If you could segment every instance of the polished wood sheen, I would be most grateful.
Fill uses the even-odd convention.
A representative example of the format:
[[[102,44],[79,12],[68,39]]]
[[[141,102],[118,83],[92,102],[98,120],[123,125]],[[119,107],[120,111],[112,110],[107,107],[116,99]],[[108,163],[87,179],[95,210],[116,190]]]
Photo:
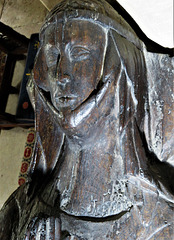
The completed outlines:
[[[40,46],[35,61],[33,73],[33,78],[28,87],[35,111],[36,119],[36,140],[33,158],[30,168],[28,182],[16,190],[7,201],[1,211],[0,216],[1,226],[0,239],[6,240],[13,239],[27,240],[34,239],[42,240],[55,239],[115,240],[132,239],[173,239],[173,220],[174,166],[172,148],[173,134],[172,89],[174,70],[173,58],[165,54],[148,52],[145,46],[125,20],[105,0],[71,0],[58,1],[60,2],[49,14],[40,32]]]

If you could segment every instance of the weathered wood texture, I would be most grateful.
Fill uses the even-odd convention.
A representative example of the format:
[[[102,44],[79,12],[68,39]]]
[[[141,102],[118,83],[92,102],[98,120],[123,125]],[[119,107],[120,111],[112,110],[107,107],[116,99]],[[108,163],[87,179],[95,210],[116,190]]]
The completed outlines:
[[[28,183],[17,190],[9,199],[4,206],[0,214],[1,224],[0,238],[4,240],[9,239],[99,239],[173,239],[173,200],[172,195],[174,191],[173,180],[174,171],[172,157],[172,131],[173,127],[172,106],[173,59],[167,56],[148,52],[143,44],[122,17],[103,0],[73,1],[61,1],[48,17],[40,32],[40,47],[36,58],[33,76],[33,92],[36,117],[36,131],[37,137],[33,159],[30,169]]]

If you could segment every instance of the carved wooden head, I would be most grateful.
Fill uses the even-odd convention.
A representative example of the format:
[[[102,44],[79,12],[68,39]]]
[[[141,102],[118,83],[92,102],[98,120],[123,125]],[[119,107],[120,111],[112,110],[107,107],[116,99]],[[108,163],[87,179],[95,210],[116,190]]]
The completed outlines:
[[[113,108],[117,108],[115,114],[115,118],[122,112],[124,117],[120,121],[122,126],[126,125],[126,120],[125,116],[130,116],[126,109],[132,108],[132,115],[135,111],[140,110],[139,115],[144,106],[143,96],[146,91],[145,83],[146,79],[144,61],[141,51],[141,43],[133,31],[129,26],[107,2],[95,0],[81,1],[71,1],[67,0],[59,3],[48,16],[41,30],[40,37],[40,48],[37,55],[34,70],[34,78],[36,85],[47,94],[43,95],[49,100],[58,114],[62,114],[62,118],[58,120],[64,130],[73,129],[78,127],[85,122],[87,132],[90,125],[94,127],[100,118],[110,114]],[[117,106],[118,101],[115,101],[115,95],[117,91],[119,100],[119,106]],[[143,116],[138,120],[142,121]],[[143,98],[139,101],[138,97]],[[124,109],[125,103],[127,105]]]
[[[107,36],[105,30],[101,27],[93,23],[85,21],[74,20],[54,26],[50,24],[45,31],[41,51],[45,58],[47,70],[47,84],[46,88],[50,93],[52,102],[55,108],[60,111],[72,111],[85,101],[97,86],[102,76],[103,67],[106,49]]]

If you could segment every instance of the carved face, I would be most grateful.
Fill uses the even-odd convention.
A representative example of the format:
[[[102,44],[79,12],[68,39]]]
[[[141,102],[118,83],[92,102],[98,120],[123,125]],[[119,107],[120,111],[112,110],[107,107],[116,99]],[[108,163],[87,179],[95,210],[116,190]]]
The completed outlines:
[[[102,74],[106,49],[106,32],[102,27],[96,24],[85,21],[73,20],[74,21],[69,21],[63,24],[59,23],[57,27],[53,24],[48,26],[44,34],[44,39],[42,48],[46,61],[48,74],[47,75],[48,89],[50,92],[53,105],[61,112],[71,111],[75,109],[89,97],[96,88],[102,76]]]

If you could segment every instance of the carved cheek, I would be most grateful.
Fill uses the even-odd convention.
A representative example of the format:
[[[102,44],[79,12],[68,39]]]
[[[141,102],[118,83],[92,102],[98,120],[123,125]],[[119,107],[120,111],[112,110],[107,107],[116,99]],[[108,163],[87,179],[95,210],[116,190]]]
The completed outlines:
[[[80,74],[79,67],[80,69],[79,63],[74,63],[73,67],[72,68],[72,74],[73,78],[78,78],[76,79],[80,78]]]
[[[79,83],[77,84],[81,84],[86,85],[91,82],[92,78],[91,79],[92,71],[91,64],[89,63],[89,59],[88,61],[84,61],[78,62],[73,65],[72,72],[74,80],[75,81]]]
[[[86,77],[88,83],[87,86],[93,88],[93,90],[95,89],[97,84],[101,77],[101,73],[103,61],[102,62],[103,54],[99,54],[95,51],[93,51],[93,52],[88,60],[84,63],[83,68],[84,73],[83,74],[85,73],[85,77]]]

